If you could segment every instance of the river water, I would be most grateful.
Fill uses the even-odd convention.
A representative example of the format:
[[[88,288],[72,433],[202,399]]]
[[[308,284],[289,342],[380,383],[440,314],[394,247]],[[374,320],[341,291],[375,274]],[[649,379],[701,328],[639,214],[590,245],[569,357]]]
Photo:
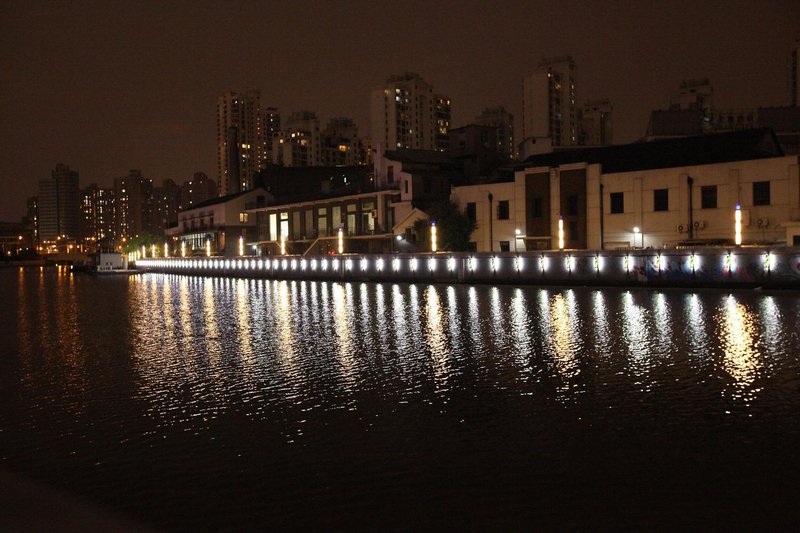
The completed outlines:
[[[0,468],[47,485],[143,525],[161,529],[386,529],[694,527],[796,527],[800,492],[800,297],[797,292],[717,291],[511,287],[283,281],[191,277],[161,274],[100,278],[47,269],[0,269]]]

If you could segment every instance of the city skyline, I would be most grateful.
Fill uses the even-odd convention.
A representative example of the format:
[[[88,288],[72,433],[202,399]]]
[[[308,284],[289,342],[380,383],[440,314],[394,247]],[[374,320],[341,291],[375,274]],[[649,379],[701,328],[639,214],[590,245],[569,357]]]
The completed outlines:
[[[517,141],[522,122],[522,81],[544,57],[571,54],[577,65],[578,106],[591,99],[609,98],[614,106],[614,142],[627,143],[644,136],[650,110],[666,108],[682,79],[708,76],[714,86],[716,106],[730,108],[789,104],[789,59],[800,8],[793,2],[776,1],[755,6],[736,2],[720,13],[715,5],[675,4],[668,7],[613,4],[595,7],[538,3],[504,6],[488,13],[479,2],[429,6],[420,3],[413,9],[354,2],[346,9],[310,4],[263,7],[233,4],[219,6],[172,3],[167,6],[84,3],[75,5],[6,3],[2,8],[0,60],[7,75],[0,96],[3,113],[3,156],[0,168],[7,191],[0,202],[0,220],[16,220],[25,213],[25,201],[58,162],[80,172],[82,188],[95,181],[103,187],[137,167],[157,183],[169,178],[181,183],[200,170],[214,177],[216,165],[216,99],[227,91],[259,87],[263,107],[277,107],[284,113],[305,109],[316,111],[324,123],[336,116],[351,117],[364,135],[369,135],[369,94],[391,75],[413,70],[452,100],[452,128],[469,124],[487,106],[502,105],[516,116]]]

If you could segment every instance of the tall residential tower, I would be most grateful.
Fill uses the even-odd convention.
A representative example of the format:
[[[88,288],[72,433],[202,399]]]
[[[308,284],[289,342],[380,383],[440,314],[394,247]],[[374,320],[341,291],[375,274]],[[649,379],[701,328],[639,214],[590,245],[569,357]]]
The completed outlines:
[[[383,87],[372,91],[370,100],[371,124],[371,140],[374,147],[380,146],[382,150],[392,150],[403,148],[432,150],[437,149],[446,149],[450,115],[450,99],[443,95],[434,95],[432,86],[415,73],[405,73],[400,75],[390,77]]]
[[[218,183],[220,197],[253,188],[254,177],[259,171],[265,158],[262,120],[260,102],[260,93],[258,89],[250,89],[243,93],[228,92],[218,97],[217,112]]]
[[[543,59],[534,72],[523,78],[523,140],[532,139],[550,138],[553,146],[569,146],[578,144],[578,119],[576,85],[576,64],[571,56]]]

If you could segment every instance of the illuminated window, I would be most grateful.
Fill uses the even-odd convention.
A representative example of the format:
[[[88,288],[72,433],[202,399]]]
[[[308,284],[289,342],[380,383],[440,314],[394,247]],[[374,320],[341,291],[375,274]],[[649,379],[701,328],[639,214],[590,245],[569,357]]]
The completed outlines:
[[[243,223],[247,223],[249,219],[249,213],[240,213],[240,222]]]

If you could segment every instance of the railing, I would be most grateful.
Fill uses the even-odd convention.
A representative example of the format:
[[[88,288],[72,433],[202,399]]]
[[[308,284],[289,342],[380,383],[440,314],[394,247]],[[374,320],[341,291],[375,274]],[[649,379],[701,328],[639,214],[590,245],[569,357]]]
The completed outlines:
[[[466,283],[656,286],[767,287],[800,289],[800,250],[793,248],[773,249],[765,248],[725,249],[650,251],[582,251],[481,254],[472,253],[402,254],[347,254],[331,256],[290,256],[180,259],[140,259],[136,264],[137,268],[158,272],[218,276],[238,276],[289,279],[305,279],[359,281],[393,281]]]

